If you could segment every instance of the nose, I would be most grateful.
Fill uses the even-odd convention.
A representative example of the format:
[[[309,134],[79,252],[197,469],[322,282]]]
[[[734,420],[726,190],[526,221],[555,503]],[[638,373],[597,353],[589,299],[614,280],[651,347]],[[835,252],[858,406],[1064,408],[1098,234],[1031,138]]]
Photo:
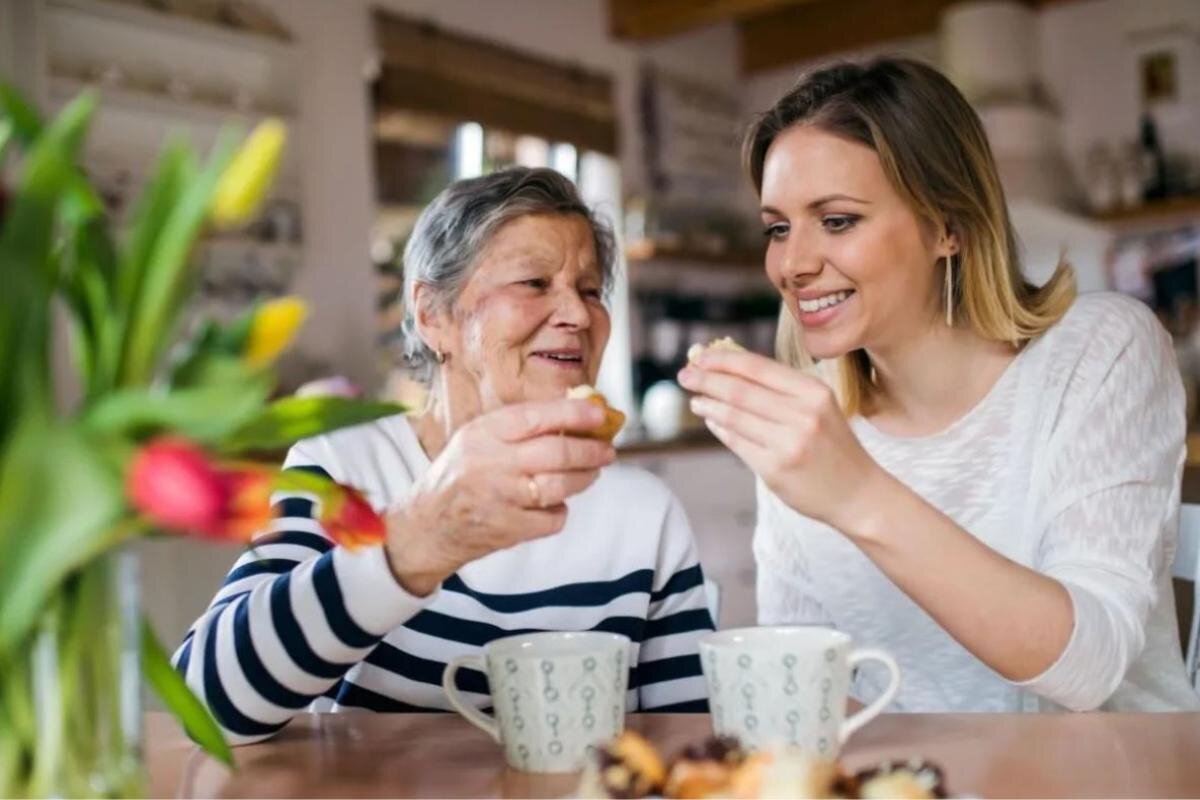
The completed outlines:
[[[778,282],[785,287],[805,285],[822,271],[825,260],[814,237],[806,237],[794,231],[785,241],[776,244],[772,249],[777,260],[775,268],[778,274]]]
[[[577,330],[584,330],[591,326],[591,317],[586,302],[577,289],[573,288],[564,288],[557,293],[555,300],[555,310],[552,320],[553,326]]]

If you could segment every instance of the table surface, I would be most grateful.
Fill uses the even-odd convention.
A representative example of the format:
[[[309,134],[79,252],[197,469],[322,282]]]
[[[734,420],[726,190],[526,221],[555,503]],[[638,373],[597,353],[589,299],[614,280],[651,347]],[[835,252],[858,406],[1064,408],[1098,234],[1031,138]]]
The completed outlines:
[[[573,792],[576,776],[520,773],[506,768],[498,745],[455,714],[303,714],[271,741],[234,749],[238,770],[232,773],[199,751],[166,714],[154,712],[147,717],[146,740],[150,797],[563,797]],[[1144,714],[884,714],[853,737],[842,752],[846,767],[854,770],[886,758],[922,756],[942,765],[951,793],[989,797],[1200,797],[1200,713]],[[711,733],[707,715],[633,714],[627,726],[642,732],[669,754]]]

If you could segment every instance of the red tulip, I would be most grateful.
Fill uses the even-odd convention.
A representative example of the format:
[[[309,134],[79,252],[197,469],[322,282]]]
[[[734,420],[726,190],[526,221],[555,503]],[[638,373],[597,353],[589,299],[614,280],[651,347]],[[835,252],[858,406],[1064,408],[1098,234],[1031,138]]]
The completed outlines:
[[[272,471],[252,465],[223,466],[212,462],[204,451],[187,440],[167,437],[155,440],[137,452],[127,476],[126,487],[131,503],[152,523],[172,531],[191,532],[218,539],[248,540],[255,533],[264,529],[272,517],[270,502]]]
[[[386,537],[386,528],[383,520],[357,491],[349,487],[341,486],[339,492],[324,499],[322,506],[321,522],[327,533],[336,543],[352,550],[358,548],[382,543]]]

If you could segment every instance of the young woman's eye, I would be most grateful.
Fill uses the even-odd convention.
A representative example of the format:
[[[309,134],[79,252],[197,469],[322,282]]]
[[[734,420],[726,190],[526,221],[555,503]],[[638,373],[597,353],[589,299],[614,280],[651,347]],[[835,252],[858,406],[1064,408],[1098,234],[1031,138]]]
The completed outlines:
[[[789,230],[789,225],[786,223],[778,222],[766,226],[763,231],[763,235],[769,239],[779,239],[786,235]]]
[[[853,227],[859,218],[852,215],[832,215],[822,218],[822,224],[826,231],[833,233],[841,233]]]

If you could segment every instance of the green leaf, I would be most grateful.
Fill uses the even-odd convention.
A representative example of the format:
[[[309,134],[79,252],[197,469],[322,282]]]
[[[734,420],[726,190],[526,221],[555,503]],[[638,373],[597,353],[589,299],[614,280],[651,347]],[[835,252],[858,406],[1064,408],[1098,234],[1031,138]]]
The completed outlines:
[[[56,209],[62,196],[77,174],[76,159],[87,126],[96,107],[95,94],[84,93],[69,104],[49,127],[34,142],[23,167],[23,173],[12,208],[7,219],[0,245],[6,253],[23,258],[23,263],[44,266],[48,261]]]
[[[7,653],[28,633],[44,605],[70,573],[136,532],[131,526],[119,524],[124,507],[121,482],[98,445],[87,439],[76,426],[55,425],[31,416],[16,430],[0,465],[0,655]]]
[[[96,401],[85,417],[85,423],[89,429],[98,433],[142,440],[150,435],[163,432],[175,432],[200,442],[215,442],[229,435],[254,418],[268,398],[271,388],[269,377],[257,374],[237,381],[175,390],[166,394],[140,389],[126,389],[110,393]]]
[[[94,218],[68,230],[62,244],[62,271],[59,277],[59,288],[68,305],[79,335],[73,354],[81,369],[86,397],[94,398],[109,390],[112,385],[119,344],[112,292],[116,258],[115,249],[102,218]]]
[[[276,449],[289,445],[299,440],[342,428],[405,412],[405,406],[388,403],[360,401],[336,397],[290,397],[274,402],[257,417],[239,430],[223,443],[223,449],[229,452]]]
[[[189,286],[190,260],[194,244],[208,216],[213,192],[235,149],[237,136],[225,130],[219,137],[205,169],[187,185],[172,208],[151,250],[141,286],[131,304],[129,321],[124,334],[119,383],[126,386],[146,385],[153,378],[159,357],[171,340]]]
[[[74,163],[86,126],[95,106],[94,96],[84,95],[69,105],[49,127],[36,138],[22,166],[22,173],[13,202],[0,231],[0,320],[0,362],[9,370],[0,384],[0,447],[6,441],[15,423],[24,413],[45,414],[52,408],[48,349],[50,337],[50,296],[56,262],[51,247],[60,200],[77,174]],[[20,115],[9,112],[9,119],[17,120]]]
[[[231,768],[235,766],[232,753],[219,727],[208,710],[191,691],[184,679],[173,667],[168,656],[147,620],[143,618],[141,632],[142,669],[147,680],[167,707],[181,724],[190,738],[196,742],[209,754]]]
[[[14,137],[14,127],[11,120],[0,118],[0,167],[2,169],[7,151]]]
[[[29,147],[38,137],[42,131],[42,122],[36,109],[29,103],[12,87],[0,82],[0,118],[9,121],[12,125],[15,136],[25,147]]]
[[[194,180],[198,170],[193,153],[185,138],[179,137],[171,140],[159,157],[153,178],[142,192],[134,209],[133,220],[125,256],[121,262],[118,283],[117,300],[122,311],[130,309],[141,288],[155,247],[175,205],[186,186]]]

